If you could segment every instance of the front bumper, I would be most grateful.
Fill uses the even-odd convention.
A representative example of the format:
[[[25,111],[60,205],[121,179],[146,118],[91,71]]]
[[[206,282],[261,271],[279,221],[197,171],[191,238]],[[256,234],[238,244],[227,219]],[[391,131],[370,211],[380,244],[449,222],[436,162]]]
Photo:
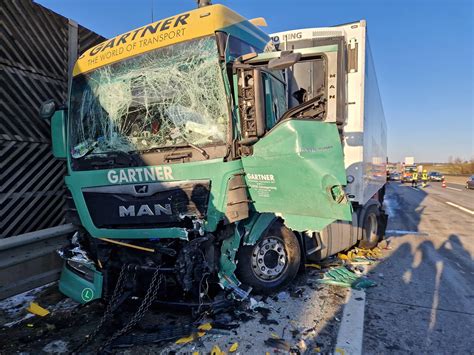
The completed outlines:
[[[103,276],[101,272],[95,269],[93,265],[83,264],[84,266],[88,268],[88,272],[87,276],[79,271],[75,270],[67,264],[67,261],[65,261],[61,274],[59,285],[60,292],[77,302],[84,304],[100,298],[102,297],[103,282]]]

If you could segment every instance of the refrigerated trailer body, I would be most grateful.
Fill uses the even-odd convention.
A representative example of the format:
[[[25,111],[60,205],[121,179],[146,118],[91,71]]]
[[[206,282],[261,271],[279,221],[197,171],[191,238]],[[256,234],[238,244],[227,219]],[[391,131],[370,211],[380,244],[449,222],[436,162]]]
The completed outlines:
[[[367,35],[366,21],[362,21],[333,27],[313,28],[274,33],[270,37],[278,50],[292,50],[325,45],[338,45],[338,55],[334,63],[329,63],[327,75],[323,77],[314,70],[316,66],[304,68],[308,70],[310,75],[296,67],[293,76],[296,82],[303,86],[312,88],[306,90],[318,91],[317,84],[327,93],[329,111],[325,121],[336,122],[340,128],[344,152],[344,163],[349,180],[346,189],[346,193],[351,202],[364,205],[377,193],[383,188],[386,182],[387,133],[385,119],[374,65]],[[337,79],[333,83],[334,73]]]
[[[322,120],[326,122],[334,122],[338,127],[344,154],[344,163],[347,179],[345,190],[346,195],[353,207],[353,218],[351,222],[339,221],[331,224],[319,233],[323,247],[315,254],[322,258],[347,248],[363,238],[367,210],[377,208],[379,213],[378,236],[383,235],[386,224],[386,217],[383,211],[383,198],[385,193],[387,150],[387,129],[372,55],[368,40],[366,20],[333,27],[311,28],[274,33],[270,35],[277,51],[295,51],[304,54],[311,47],[320,47],[322,51],[334,45],[333,50],[325,53],[320,60],[297,64],[285,72],[288,83],[288,104],[290,108],[296,105],[303,88],[308,101],[321,93],[326,101],[326,112]],[[362,245],[373,247],[374,243],[361,241]]]

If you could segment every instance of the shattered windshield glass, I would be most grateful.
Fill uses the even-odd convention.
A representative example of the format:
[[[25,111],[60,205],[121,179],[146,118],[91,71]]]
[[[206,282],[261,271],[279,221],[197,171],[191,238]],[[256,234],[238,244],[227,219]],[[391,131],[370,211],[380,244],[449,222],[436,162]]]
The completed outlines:
[[[212,144],[221,144],[225,142],[227,132],[228,114],[225,90],[218,60],[218,52],[215,37],[206,37],[155,50],[74,78],[71,96],[70,128],[72,157],[78,158],[91,153],[105,153],[109,151],[142,151],[156,148],[186,145],[206,146]]]

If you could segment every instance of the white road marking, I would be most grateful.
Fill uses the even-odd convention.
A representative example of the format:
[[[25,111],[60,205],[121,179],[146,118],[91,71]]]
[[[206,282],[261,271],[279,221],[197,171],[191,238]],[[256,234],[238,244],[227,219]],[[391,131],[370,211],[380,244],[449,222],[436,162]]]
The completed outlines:
[[[412,189],[416,191],[420,191],[420,189],[419,188],[409,187]]]
[[[345,305],[341,322],[337,338],[336,352],[343,353],[339,350],[343,350],[345,354],[362,354],[363,332],[364,324],[365,302],[365,291],[362,291],[351,289],[347,297],[347,301]]]
[[[462,189],[454,188],[448,186],[445,188],[457,191],[464,191]]]
[[[466,212],[472,215],[474,215],[474,211],[472,211],[464,207],[458,205],[451,202],[446,201],[446,205],[447,204],[454,207]]]
[[[431,310],[429,329],[431,331],[433,331],[436,324],[437,318],[437,312],[439,304],[440,294],[440,285],[441,277],[443,270],[443,261],[437,261],[436,264],[436,270],[435,285]]]
[[[386,230],[385,233],[387,235],[403,235],[407,234],[412,235],[425,235],[425,236],[429,235],[428,233],[424,232],[413,231],[401,230]]]

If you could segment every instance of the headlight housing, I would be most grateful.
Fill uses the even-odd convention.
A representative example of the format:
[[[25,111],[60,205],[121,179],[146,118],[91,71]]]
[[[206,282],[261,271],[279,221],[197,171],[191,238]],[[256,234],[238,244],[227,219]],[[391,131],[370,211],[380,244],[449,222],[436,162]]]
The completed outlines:
[[[90,268],[88,264],[75,261],[73,260],[70,259],[66,260],[66,266],[72,271],[85,279],[90,282],[94,282],[94,270]]]

